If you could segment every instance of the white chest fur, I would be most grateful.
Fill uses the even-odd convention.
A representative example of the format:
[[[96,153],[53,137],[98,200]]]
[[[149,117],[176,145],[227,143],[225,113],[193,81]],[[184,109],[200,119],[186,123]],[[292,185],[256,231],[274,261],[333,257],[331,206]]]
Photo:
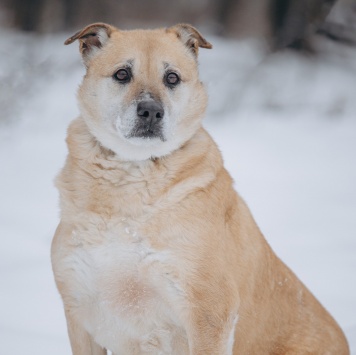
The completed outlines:
[[[121,221],[106,228],[99,224],[92,224],[84,229],[78,228],[70,229],[71,237],[61,244],[55,257],[56,261],[54,265],[57,278],[63,285],[63,298],[66,306],[76,318],[93,337],[97,343],[117,354],[182,354],[182,348],[175,350],[175,344],[186,343],[184,332],[170,308],[168,295],[177,292],[175,280],[169,279],[169,271],[174,263],[174,257],[170,253],[154,250],[151,246],[148,239],[143,237],[125,221]]]

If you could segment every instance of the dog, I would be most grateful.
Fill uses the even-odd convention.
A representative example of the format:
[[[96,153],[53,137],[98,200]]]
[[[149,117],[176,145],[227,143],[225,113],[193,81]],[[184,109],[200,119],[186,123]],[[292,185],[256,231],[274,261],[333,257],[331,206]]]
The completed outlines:
[[[110,350],[114,355],[145,354],[201,355],[262,354],[349,354],[348,344],[340,327],[288,267],[274,254],[261,233],[243,200],[233,189],[233,181],[224,167],[221,155],[215,143],[201,125],[207,105],[207,95],[198,73],[198,49],[213,47],[192,25],[182,24],[163,29],[123,31],[104,23],[95,23],[86,27],[68,39],[66,45],[78,40],[86,72],[78,92],[80,116],[69,125],[67,140],[69,153],[65,165],[56,180],[60,195],[61,219],[52,242],[51,256],[55,280],[63,301],[73,355],[103,355]]]

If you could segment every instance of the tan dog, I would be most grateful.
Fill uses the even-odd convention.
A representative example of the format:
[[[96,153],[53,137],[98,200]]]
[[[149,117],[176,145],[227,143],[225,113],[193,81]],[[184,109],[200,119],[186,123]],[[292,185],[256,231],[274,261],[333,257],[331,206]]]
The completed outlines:
[[[276,257],[261,234],[244,202],[233,189],[231,178],[225,169],[218,148],[201,125],[208,98],[198,76],[197,63],[198,47],[212,48],[198,31],[189,25],[178,25],[167,29],[122,31],[101,22],[87,27],[67,40],[66,45],[78,39],[87,71],[79,90],[81,116],[70,125],[67,140],[69,151],[68,159],[56,182],[61,194],[61,221],[53,240],[52,259],[56,283],[63,299],[73,355],[101,355],[110,349],[115,355],[146,354],[205,355],[258,354],[349,354],[347,342],[339,326],[292,272]]]

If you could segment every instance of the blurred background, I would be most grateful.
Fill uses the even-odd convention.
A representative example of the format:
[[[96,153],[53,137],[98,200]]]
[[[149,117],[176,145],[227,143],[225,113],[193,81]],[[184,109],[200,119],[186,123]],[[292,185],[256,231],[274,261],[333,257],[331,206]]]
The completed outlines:
[[[2,12],[1,20],[7,26],[24,31],[42,33],[50,33],[83,27],[87,23],[101,20],[127,28],[137,27],[164,26],[179,22],[188,22],[202,28],[207,28],[212,32],[220,35],[232,37],[240,37],[252,36],[265,39],[275,48],[282,48],[288,46],[299,48],[305,46],[313,33],[321,33],[334,39],[352,43],[356,42],[356,4],[354,0],[182,0],[171,2],[163,0],[99,0],[1,0],[0,4]]]
[[[54,178],[63,165],[67,152],[65,143],[66,127],[79,113],[76,101],[76,91],[85,71],[80,59],[77,42],[67,47],[62,44],[70,35],[91,22],[108,22],[122,29],[165,27],[180,22],[190,23],[197,27],[213,46],[212,50],[201,49],[199,54],[200,74],[209,94],[209,102],[204,125],[219,145],[227,168],[235,180],[236,188],[249,205],[258,224],[272,247],[314,293],[342,326],[350,342],[352,354],[356,354],[356,0],[101,0],[0,0],[0,338],[0,354],[61,355],[70,353],[61,301],[53,281],[50,260],[50,246],[52,237],[59,220],[58,195],[53,183]]]

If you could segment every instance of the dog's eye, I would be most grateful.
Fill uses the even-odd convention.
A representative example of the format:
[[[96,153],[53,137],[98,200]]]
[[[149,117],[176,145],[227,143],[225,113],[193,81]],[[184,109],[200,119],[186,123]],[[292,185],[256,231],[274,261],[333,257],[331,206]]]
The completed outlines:
[[[120,69],[114,74],[114,78],[120,82],[121,83],[126,83],[130,81],[131,79],[131,74],[129,70],[127,69]]]
[[[168,72],[165,78],[165,81],[168,86],[172,87],[177,85],[178,83],[179,85],[180,80],[179,76],[175,73],[174,72],[170,72],[169,74]]]

